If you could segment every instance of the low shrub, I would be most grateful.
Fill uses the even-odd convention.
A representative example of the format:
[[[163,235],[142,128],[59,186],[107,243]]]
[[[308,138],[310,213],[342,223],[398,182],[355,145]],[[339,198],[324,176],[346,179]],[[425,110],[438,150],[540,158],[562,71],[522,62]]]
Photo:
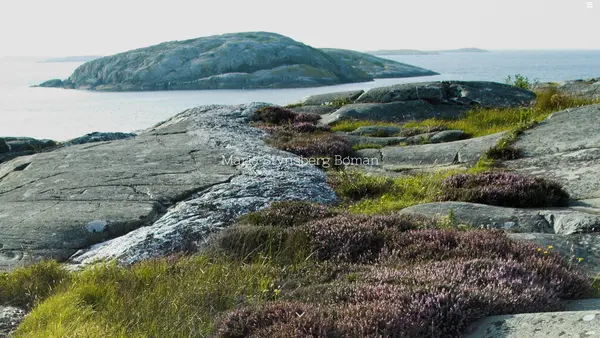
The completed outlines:
[[[268,226],[284,228],[295,227],[313,220],[325,218],[337,215],[339,213],[325,205],[300,201],[284,201],[282,202],[273,202],[270,207],[265,209],[244,215],[238,218],[238,223],[256,226]]]
[[[341,197],[345,199],[357,201],[366,198],[371,198],[380,196],[390,191],[393,186],[393,181],[391,178],[384,176],[380,176],[368,175],[358,171],[347,171],[333,172],[328,176],[328,182],[332,187],[339,197]]]
[[[314,124],[320,120],[321,116],[317,114],[311,113],[298,113],[294,118],[294,123],[309,123]]]
[[[295,119],[298,114],[289,109],[276,106],[269,106],[267,107],[263,107],[254,112],[252,117],[253,121],[274,124],[290,123]]]
[[[569,195],[558,183],[544,179],[510,172],[487,172],[476,174],[459,174],[447,178],[443,181],[441,192],[437,199],[441,201],[461,201],[511,207],[543,207],[566,206],[569,201]]]
[[[70,277],[70,273],[56,262],[52,261],[37,264],[27,267],[19,268],[9,273],[0,273],[0,305],[7,305],[30,309],[38,303],[42,301],[52,294],[62,283],[68,281]]]
[[[432,228],[437,226],[436,222],[428,218],[411,215],[390,214],[373,216],[361,215],[343,215],[315,221],[307,224],[303,229],[311,240],[316,251],[319,260],[333,260],[347,262],[371,262],[379,258],[380,251],[396,233],[414,229]]]
[[[293,132],[285,132],[274,136],[268,143],[279,149],[293,153],[297,155],[309,158],[314,157],[321,157],[334,158],[337,156],[345,157],[352,156],[354,152],[348,140],[342,136],[329,133],[324,133],[320,132],[308,134]]]

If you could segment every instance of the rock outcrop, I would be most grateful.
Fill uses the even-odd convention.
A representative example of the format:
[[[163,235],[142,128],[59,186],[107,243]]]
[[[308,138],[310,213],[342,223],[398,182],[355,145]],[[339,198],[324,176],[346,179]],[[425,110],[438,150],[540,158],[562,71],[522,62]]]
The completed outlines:
[[[0,163],[5,162],[20,156],[25,156],[52,149],[58,146],[56,141],[44,139],[40,140],[26,137],[2,137],[0,140]]]
[[[575,97],[596,100],[600,100],[600,78],[592,78],[583,80],[583,79],[559,82],[560,83],[542,83],[534,85],[534,89],[538,90],[542,90],[550,88],[554,88],[557,92],[571,97]]]
[[[508,85],[490,82],[441,81],[443,82],[411,83],[370,89],[351,103],[328,115],[324,115],[323,123],[331,124],[344,119],[351,119],[398,122],[403,122],[433,118],[455,118],[474,107],[493,108],[505,108],[523,106],[528,106],[535,100],[536,96],[533,92]]]
[[[523,158],[517,160],[505,162],[504,165],[509,169],[523,173],[555,180],[563,184],[573,199],[578,201],[579,206],[600,207],[600,152],[600,134],[597,129],[600,124],[600,105],[591,105],[579,108],[569,109],[554,114],[534,128],[525,132],[514,145],[523,152]]]
[[[39,86],[114,91],[209,89],[288,88],[309,87],[368,81],[381,77],[406,77],[436,75],[435,72],[362,53],[342,50],[319,50],[278,34],[262,32],[249,32],[206,37],[183,41],[168,42],[90,61],[81,66],[66,80],[50,80]]]
[[[132,139],[64,147],[54,151],[18,158],[0,166],[0,269],[7,269],[35,260],[53,258],[64,261],[81,249],[114,238],[77,255],[73,262],[86,262],[102,258],[117,258],[124,262],[134,262],[141,259],[201,245],[206,235],[230,224],[238,215],[262,208],[277,200],[311,200],[324,203],[334,202],[336,196],[326,183],[324,172],[295,160],[297,156],[265,146],[263,140],[265,133],[247,125],[251,115],[261,104],[237,106],[207,106],[188,110]]]
[[[75,138],[70,140],[63,143],[64,146],[68,146],[80,144],[84,144],[100,142],[112,141],[125,139],[132,138],[137,135],[133,133],[109,132],[92,132],[80,137]]]

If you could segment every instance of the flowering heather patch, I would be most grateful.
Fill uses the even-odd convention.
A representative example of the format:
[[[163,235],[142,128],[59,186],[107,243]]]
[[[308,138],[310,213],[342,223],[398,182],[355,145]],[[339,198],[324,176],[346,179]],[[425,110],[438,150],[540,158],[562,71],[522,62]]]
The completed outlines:
[[[442,190],[438,199],[444,201],[461,201],[511,207],[542,207],[567,206],[569,199],[569,195],[558,183],[544,179],[508,172],[487,172],[478,174],[461,174],[452,176],[445,179],[442,184]]]
[[[269,226],[285,228],[297,226],[316,219],[321,219],[337,215],[339,213],[334,211],[329,207],[325,205],[300,201],[285,201],[281,202],[275,202],[268,208],[241,216],[238,220],[239,223],[257,226]]]
[[[274,106],[269,106],[258,109],[253,115],[252,119],[257,122],[261,121],[266,123],[275,124],[288,123],[294,120],[298,113],[296,113],[291,110],[285,108]]]
[[[321,119],[321,116],[317,114],[311,113],[297,113],[297,114],[294,118],[294,123],[309,123],[314,124]]]
[[[359,215],[341,215],[316,221],[306,224],[303,228],[313,242],[318,254],[318,260],[333,260],[349,262],[369,262],[378,258],[381,250],[389,239],[399,232],[403,232],[410,229],[431,228],[437,226],[436,222],[428,218],[411,215],[390,214],[373,216]]]
[[[346,157],[352,155],[354,151],[347,139],[341,136],[329,133],[315,133],[313,134],[297,134],[288,139],[286,138],[273,138],[272,143],[276,148],[306,157],[328,157],[333,158],[336,156]]]
[[[329,284],[308,288],[313,293],[303,293],[297,300],[277,302],[261,306],[244,308],[233,312],[221,324],[219,332],[224,337],[254,336],[259,337],[287,336],[370,337],[458,337],[467,326],[483,316],[531,312],[553,311],[560,308],[560,298],[570,298],[585,295],[580,292],[569,294],[569,290],[591,291],[590,283],[580,274],[563,265],[552,263],[553,258],[543,256],[533,261],[545,261],[551,265],[554,273],[549,273],[534,263],[497,259],[453,260],[410,266],[400,269],[376,267],[362,273],[360,282]]]

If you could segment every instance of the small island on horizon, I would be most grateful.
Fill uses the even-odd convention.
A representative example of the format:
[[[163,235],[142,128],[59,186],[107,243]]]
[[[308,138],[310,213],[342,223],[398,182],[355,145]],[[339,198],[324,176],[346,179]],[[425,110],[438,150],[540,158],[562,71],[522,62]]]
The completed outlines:
[[[476,48],[458,48],[460,49],[442,50],[424,51],[420,50],[406,49],[386,49],[371,51],[367,51],[366,53],[373,55],[387,56],[388,55],[436,55],[446,53],[485,53],[490,51],[482,49]]]

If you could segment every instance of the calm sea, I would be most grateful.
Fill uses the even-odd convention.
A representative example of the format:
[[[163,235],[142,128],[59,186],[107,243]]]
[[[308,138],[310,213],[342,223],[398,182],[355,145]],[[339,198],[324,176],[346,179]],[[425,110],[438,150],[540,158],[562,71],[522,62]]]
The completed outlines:
[[[95,131],[112,131],[131,132],[149,127],[185,109],[204,104],[238,104],[256,101],[283,104],[294,102],[308,95],[328,92],[369,88],[400,83],[442,80],[482,80],[503,82],[508,74],[519,74],[542,81],[556,81],[581,78],[600,77],[600,51],[499,51],[486,53],[451,53],[436,55],[410,56],[389,56],[390,59],[411,64],[436,71],[443,75],[431,77],[377,80],[372,82],[314,88],[270,90],[217,90],[119,93],[104,93],[70,90],[28,87],[52,78],[66,78],[82,63],[40,63],[34,58],[0,58],[0,136],[26,136],[64,140]]]

